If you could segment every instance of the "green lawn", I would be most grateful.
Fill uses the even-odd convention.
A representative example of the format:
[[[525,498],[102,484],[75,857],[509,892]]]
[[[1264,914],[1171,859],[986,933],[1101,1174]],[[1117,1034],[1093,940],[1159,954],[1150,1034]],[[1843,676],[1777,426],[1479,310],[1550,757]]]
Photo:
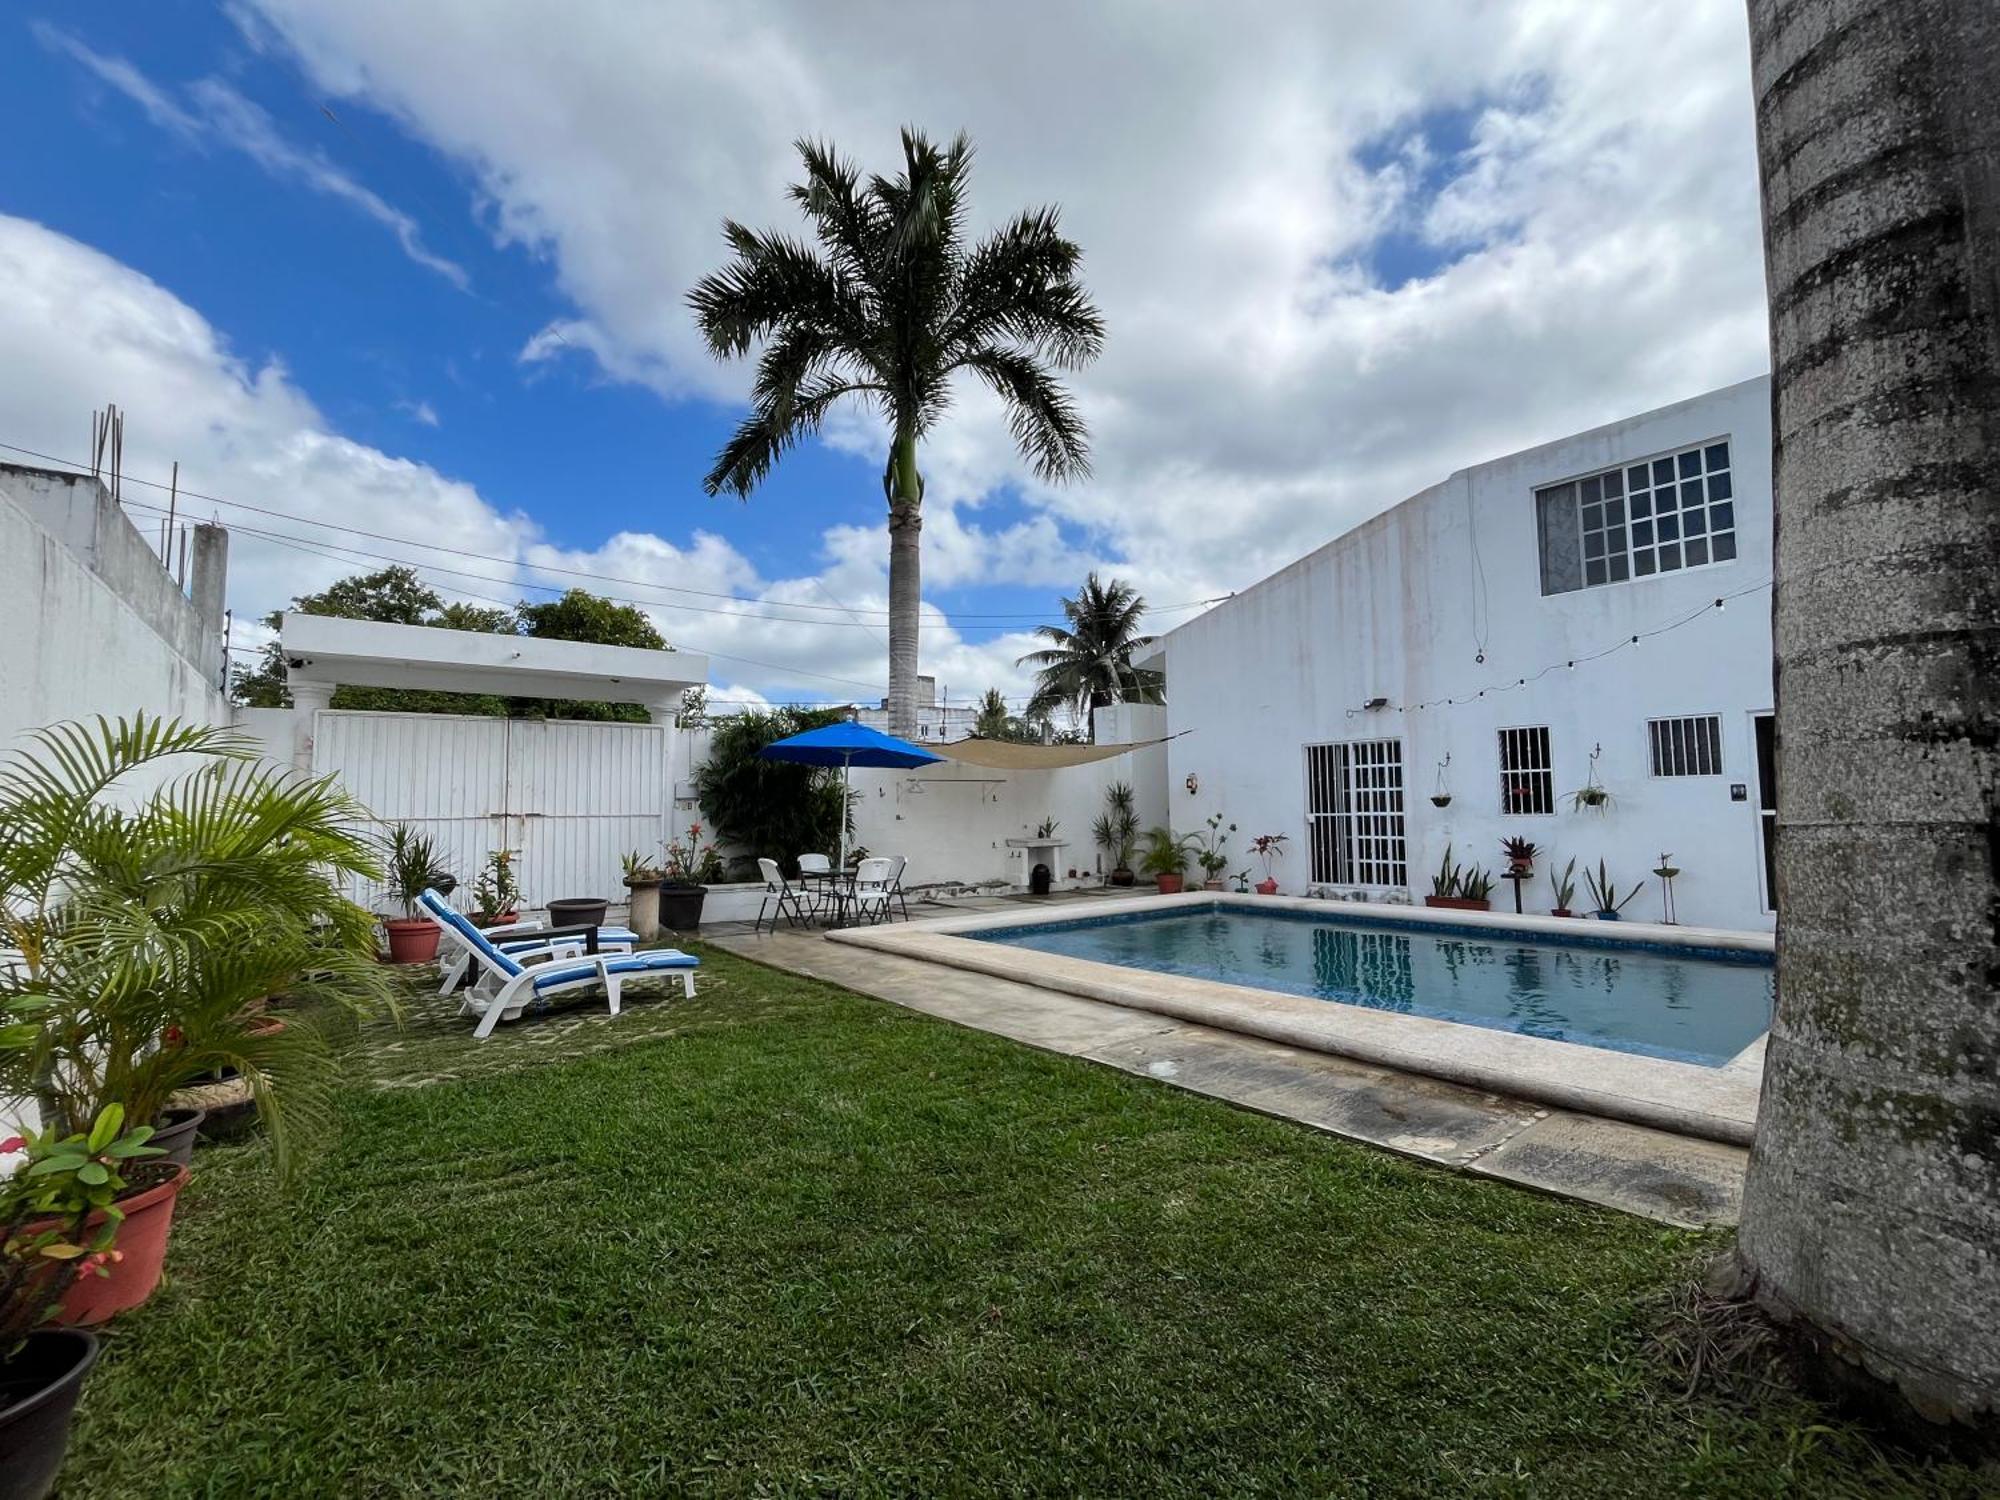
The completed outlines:
[[[256,1147],[205,1150],[177,1220],[167,1287],[117,1328],[86,1391],[64,1496],[725,1493],[1814,1495],[1972,1492],[1970,1476],[1891,1461],[1805,1403],[1776,1394],[1754,1409],[1682,1397],[1678,1380],[1646,1353],[1647,1305],[1713,1243],[1637,1220],[1419,1166],[1088,1064],[1052,1057],[711,952],[699,1000],[508,1027],[482,1047],[432,1004],[403,1033],[365,1036],[341,1133],[289,1198],[273,1190]]]

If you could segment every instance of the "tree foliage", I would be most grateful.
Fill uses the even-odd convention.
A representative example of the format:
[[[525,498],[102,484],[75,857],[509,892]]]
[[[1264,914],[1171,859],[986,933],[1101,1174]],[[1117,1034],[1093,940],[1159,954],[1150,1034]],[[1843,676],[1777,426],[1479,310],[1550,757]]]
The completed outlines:
[[[1079,728],[1079,736],[1095,741],[1091,710],[1122,702],[1156,704],[1164,701],[1164,679],[1158,671],[1133,666],[1131,655],[1155,638],[1139,631],[1146,603],[1127,582],[1114,579],[1104,584],[1093,571],[1076,597],[1062,600],[1067,626],[1041,625],[1035,633],[1050,645],[1020,658],[1017,664],[1037,668],[1037,686],[1027,708],[1031,718],[1065,712]]]
[[[971,733],[979,738],[1020,743],[1041,743],[1045,737],[1043,723],[1010,712],[998,688],[989,688],[980,702]]]
[[[714,719],[708,760],[696,773],[697,792],[704,815],[721,841],[740,849],[742,859],[775,858],[788,875],[797,873],[797,855],[806,852],[832,852],[838,844],[846,803],[841,776],[837,770],[760,759],[758,752],[775,741],[842,721],[843,711],[782,707],[764,711],[752,711]]]
[[[714,356],[740,359],[761,343],[748,415],[722,449],[703,483],[707,491],[748,497],[788,449],[816,432],[842,401],[860,402],[880,415],[889,443],[883,482],[891,529],[890,699],[894,732],[908,734],[915,725],[895,721],[914,704],[918,607],[916,538],[923,490],[917,446],[949,410],[961,372],[985,384],[1004,404],[1017,448],[1040,478],[1055,482],[1088,474],[1088,432],[1058,374],[1082,368],[1102,350],[1103,320],[1077,277],[1082,251],[1060,232],[1057,210],[1046,207],[1017,214],[976,244],[967,240],[972,145],[962,133],[942,148],[912,128],[902,132],[903,166],[897,177],[867,177],[826,143],[797,142],[806,175],[788,194],[810,225],[812,243],[726,221],[723,229],[734,259],[693,287],[687,301]]]
[[[657,649],[668,645],[642,611],[578,588],[550,601],[522,602],[512,609],[442,599],[411,567],[396,565],[339,580],[321,592],[295,597],[289,612],[467,631]],[[333,694],[333,708],[520,717],[647,721],[647,711],[638,705],[520,698],[426,690],[341,686]],[[288,707],[290,701],[281,646],[276,640],[267,646],[256,668],[235,678],[233,700],[246,707]],[[272,630],[280,629],[284,612],[273,611],[263,621]]]

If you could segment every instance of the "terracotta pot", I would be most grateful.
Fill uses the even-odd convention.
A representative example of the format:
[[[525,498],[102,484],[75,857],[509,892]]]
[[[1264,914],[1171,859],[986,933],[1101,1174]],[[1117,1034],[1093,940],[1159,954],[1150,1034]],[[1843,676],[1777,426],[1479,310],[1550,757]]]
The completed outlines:
[[[489,914],[485,913],[469,913],[468,918],[474,926],[483,929],[488,927],[510,925],[518,920],[518,910],[510,910],[505,912]]]
[[[390,962],[400,964],[414,964],[435,961],[442,931],[427,918],[388,918],[383,922],[388,939]]]
[[[1461,897],[1442,897],[1428,894],[1424,899],[1427,907],[1479,911],[1490,910],[1490,900],[1477,900]]]
[[[1550,914],[1555,917],[1564,918],[1571,918],[1575,916],[1574,912],[1567,908],[1556,908],[1551,910]]]
[[[197,1134],[206,1116],[206,1111],[198,1107],[169,1107],[157,1119],[155,1133],[147,1143],[165,1152],[164,1157],[147,1159],[162,1160],[184,1167],[189,1165]]]
[[[1202,888],[1206,891],[1219,892],[1227,889],[1226,881],[1219,879],[1208,879],[1203,882]]]
[[[1279,889],[1278,882],[1273,878],[1268,878],[1257,883],[1255,888],[1258,894],[1268,896],[1273,896],[1277,894]]]
[[[0,1500],[40,1500],[51,1492],[65,1456],[72,1416],[83,1381],[94,1363],[99,1346],[95,1334],[75,1329],[43,1329],[30,1333],[20,1353],[0,1362]]]
[[[59,1306],[56,1321],[68,1326],[97,1324],[145,1302],[158,1285],[162,1272],[175,1203],[190,1174],[187,1166],[177,1166],[171,1179],[117,1202],[124,1215],[112,1246],[123,1258],[106,1266],[107,1275],[84,1274],[70,1285]],[[93,1213],[85,1221],[86,1233],[103,1224],[103,1213]],[[29,1226],[30,1232],[55,1225],[55,1220]]]
[[[1172,894],[1181,893],[1185,886],[1184,876],[1173,874],[1162,874],[1156,877],[1157,886],[1159,894]]]

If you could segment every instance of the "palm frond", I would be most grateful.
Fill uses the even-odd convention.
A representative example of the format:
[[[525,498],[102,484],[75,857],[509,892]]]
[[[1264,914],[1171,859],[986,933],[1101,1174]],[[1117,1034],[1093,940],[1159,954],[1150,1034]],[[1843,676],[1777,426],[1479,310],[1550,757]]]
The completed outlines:
[[[1062,385],[1031,354],[991,347],[966,356],[962,363],[999,394],[1005,404],[1014,441],[1039,478],[1052,481],[1088,476],[1090,469],[1087,430],[1074,402]]]

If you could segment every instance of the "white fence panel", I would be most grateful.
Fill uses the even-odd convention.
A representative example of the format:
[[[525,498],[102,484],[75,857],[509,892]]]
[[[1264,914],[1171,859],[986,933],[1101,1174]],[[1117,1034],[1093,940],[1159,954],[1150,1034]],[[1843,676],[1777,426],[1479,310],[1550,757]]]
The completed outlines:
[[[515,850],[517,879],[529,907],[563,896],[622,897],[620,855],[628,849],[655,851],[667,834],[668,725],[514,720],[487,717],[334,710],[317,713],[313,738],[315,771],[334,774],[384,826],[404,821],[432,838],[461,885],[460,906],[490,851],[503,847]],[[382,886],[357,883],[353,898],[379,910],[388,904]]]

